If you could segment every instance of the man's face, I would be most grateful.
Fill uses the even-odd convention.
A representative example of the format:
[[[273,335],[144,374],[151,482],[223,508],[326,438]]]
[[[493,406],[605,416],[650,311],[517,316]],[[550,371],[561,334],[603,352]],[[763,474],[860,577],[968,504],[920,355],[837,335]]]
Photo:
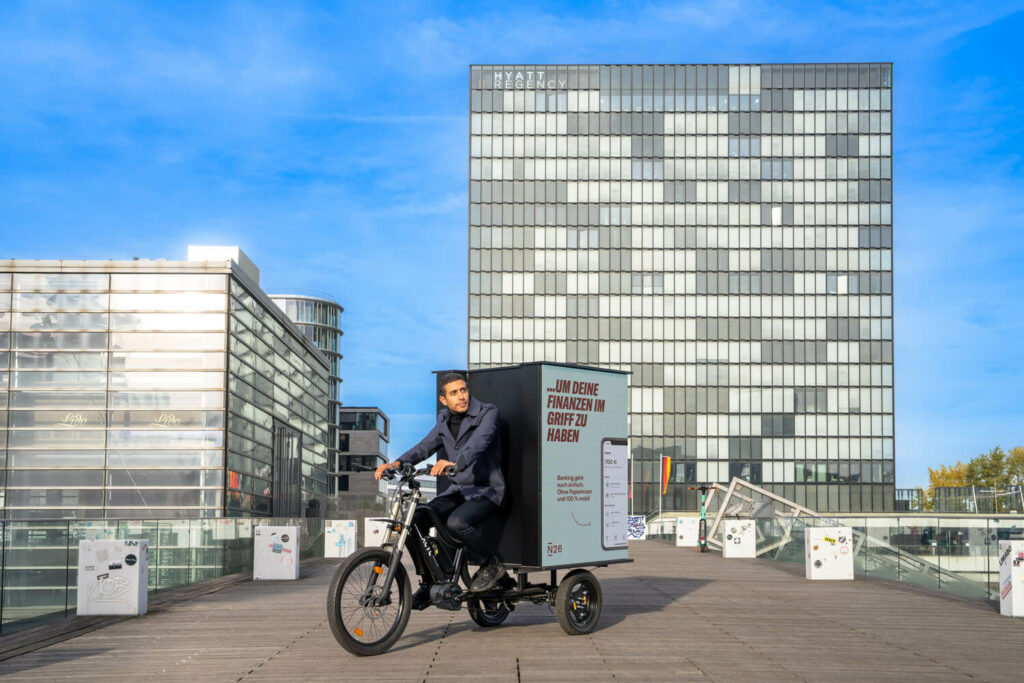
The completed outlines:
[[[443,390],[444,393],[440,396],[441,403],[453,413],[464,413],[468,410],[469,400],[469,394],[467,385],[464,380],[455,380],[444,385]]]

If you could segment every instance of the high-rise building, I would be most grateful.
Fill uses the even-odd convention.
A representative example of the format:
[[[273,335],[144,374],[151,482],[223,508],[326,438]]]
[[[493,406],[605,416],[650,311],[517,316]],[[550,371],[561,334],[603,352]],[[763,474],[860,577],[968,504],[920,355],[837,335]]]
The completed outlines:
[[[5,455],[2,484],[4,518],[13,519],[108,518],[146,519],[234,516],[317,516],[323,511],[327,490],[327,404],[330,364],[259,287],[259,271],[239,248],[190,248],[188,261],[72,261],[0,260],[0,454]]]
[[[822,64],[472,66],[470,72],[469,285],[469,368],[542,360],[595,365],[631,371],[630,412],[635,511],[659,509],[661,455],[673,458],[664,509],[693,509],[697,502],[688,485],[743,477],[811,508],[826,511],[891,511],[894,495],[892,273],[892,67],[888,63]]]

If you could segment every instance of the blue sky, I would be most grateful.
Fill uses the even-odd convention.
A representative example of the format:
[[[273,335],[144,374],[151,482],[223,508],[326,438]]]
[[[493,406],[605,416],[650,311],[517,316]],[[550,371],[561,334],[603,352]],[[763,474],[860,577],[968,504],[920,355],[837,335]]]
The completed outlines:
[[[996,445],[1024,445],[1024,274],[1024,79],[1021,75],[1024,3],[887,2],[481,3],[342,3],[76,2],[5,2],[0,7],[0,258],[184,258],[186,244],[239,244],[260,267],[266,290],[329,294],[344,304],[345,403],[380,405],[393,419],[392,456],[410,446],[431,424],[432,369],[463,366],[466,355],[467,66],[471,63],[650,63],[813,61],[894,61],[896,420],[897,483],[902,487],[927,483],[927,467],[971,457]]]

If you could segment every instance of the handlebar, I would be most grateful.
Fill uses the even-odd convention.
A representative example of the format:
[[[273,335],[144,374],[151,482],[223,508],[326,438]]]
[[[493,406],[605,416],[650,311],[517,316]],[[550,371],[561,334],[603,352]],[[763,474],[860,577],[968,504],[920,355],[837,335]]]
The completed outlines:
[[[400,467],[395,469],[387,469],[383,471],[381,477],[389,482],[399,476],[403,482],[411,480],[421,476],[429,474],[432,468],[428,467],[417,469],[412,465],[404,464]],[[456,470],[455,466],[447,466],[440,476],[453,476]]]

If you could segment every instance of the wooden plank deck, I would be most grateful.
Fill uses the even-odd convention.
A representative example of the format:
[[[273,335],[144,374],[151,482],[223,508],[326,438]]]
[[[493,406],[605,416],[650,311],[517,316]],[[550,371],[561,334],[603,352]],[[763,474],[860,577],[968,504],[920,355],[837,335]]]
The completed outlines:
[[[489,681],[600,680],[831,681],[1020,681],[1024,670],[1024,621],[1002,617],[989,604],[955,599],[874,580],[834,583],[806,581],[792,570],[767,560],[724,560],[716,553],[702,555],[652,540],[630,545],[636,562],[597,570],[606,603],[599,630],[588,636],[568,637],[547,607],[522,604],[501,628],[477,628],[465,611],[454,613],[433,609],[413,613],[406,634],[389,654],[368,658],[353,657],[336,645],[326,622],[325,599],[332,568],[326,567],[296,582],[242,583],[184,601],[163,605],[143,617],[121,621],[84,635],[0,662],[0,676],[8,680],[59,680],[304,681],[325,680],[410,681],[471,679]]]

